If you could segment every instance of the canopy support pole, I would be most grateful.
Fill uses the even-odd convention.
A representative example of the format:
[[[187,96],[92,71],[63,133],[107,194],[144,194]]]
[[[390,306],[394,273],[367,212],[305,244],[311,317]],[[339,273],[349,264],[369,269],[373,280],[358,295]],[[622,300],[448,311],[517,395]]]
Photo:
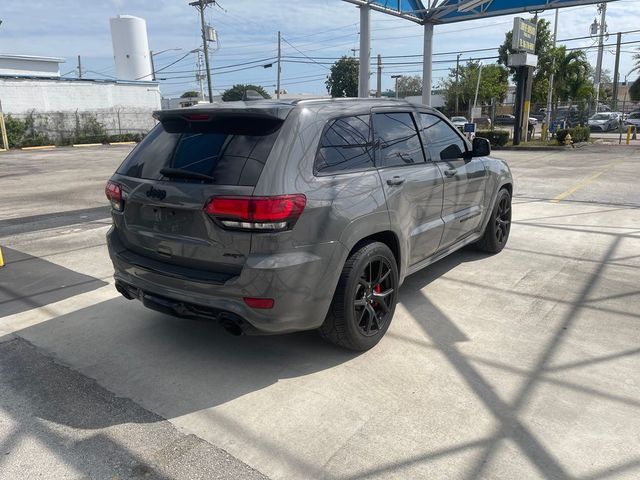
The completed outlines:
[[[432,77],[433,44],[434,24],[425,22],[424,27],[423,65],[423,77],[422,100],[423,105],[431,105]]]
[[[359,74],[358,97],[363,98],[368,98],[370,90],[369,86],[370,68],[370,47],[371,43],[370,30],[370,7],[366,4],[360,6],[360,38],[359,61]]]

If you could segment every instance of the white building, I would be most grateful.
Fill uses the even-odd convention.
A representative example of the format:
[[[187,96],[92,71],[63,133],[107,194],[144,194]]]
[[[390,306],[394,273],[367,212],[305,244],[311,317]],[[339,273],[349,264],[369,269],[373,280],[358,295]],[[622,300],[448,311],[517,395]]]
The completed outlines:
[[[65,59],[54,57],[45,57],[24,55],[0,54],[0,76],[15,76],[50,77],[60,77],[60,64],[65,62]]]

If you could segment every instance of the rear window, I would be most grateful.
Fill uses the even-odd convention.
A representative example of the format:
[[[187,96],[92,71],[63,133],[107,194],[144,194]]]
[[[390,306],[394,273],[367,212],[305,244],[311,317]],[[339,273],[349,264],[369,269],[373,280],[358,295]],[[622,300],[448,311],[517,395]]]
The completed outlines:
[[[138,178],[179,182],[202,182],[203,180],[187,178],[166,177],[161,173],[161,169],[170,168],[206,175],[214,178],[208,183],[224,185],[255,186],[279,132],[282,121],[246,119],[232,119],[227,122],[222,121],[191,123],[179,120],[175,121],[168,120],[156,126],[125,160],[117,171],[118,174]]]

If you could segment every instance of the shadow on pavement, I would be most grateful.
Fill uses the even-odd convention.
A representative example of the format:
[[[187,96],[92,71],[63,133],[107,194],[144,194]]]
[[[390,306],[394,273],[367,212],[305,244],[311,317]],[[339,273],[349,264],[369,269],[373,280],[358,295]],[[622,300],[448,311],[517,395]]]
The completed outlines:
[[[0,273],[0,318],[63,300],[70,297],[97,289],[108,284],[94,277],[82,274],[45,260],[8,248],[3,248],[5,264]]]
[[[0,237],[10,235],[14,235],[28,233],[53,228],[58,228],[67,226],[87,223],[110,218],[110,207],[106,206],[96,207],[44,214],[0,220]]]

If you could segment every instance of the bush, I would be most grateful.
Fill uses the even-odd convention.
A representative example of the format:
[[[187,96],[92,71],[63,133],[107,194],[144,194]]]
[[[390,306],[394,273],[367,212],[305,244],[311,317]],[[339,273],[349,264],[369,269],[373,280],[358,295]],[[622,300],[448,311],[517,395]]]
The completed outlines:
[[[118,134],[110,135],[108,139],[110,143],[123,142],[140,142],[144,138],[144,134],[140,133],[126,133],[122,134]]]
[[[499,147],[504,146],[508,143],[510,135],[509,131],[503,130],[487,130],[476,132],[476,137],[488,139],[492,147]]]
[[[573,127],[575,128],[563,129],[557,130],[555,134],[559,145],[564,145],[567,134],[571,134],[571,139],[573,143],[585,142],[589,141],[590,137],[590,131],[589,127]]]
[[[23,139],[27,131],[27,126],[26,122],[12,117],[10,114],[5,117],[5,126],[6,126],[9,148],[17,148],[22,146]]]

